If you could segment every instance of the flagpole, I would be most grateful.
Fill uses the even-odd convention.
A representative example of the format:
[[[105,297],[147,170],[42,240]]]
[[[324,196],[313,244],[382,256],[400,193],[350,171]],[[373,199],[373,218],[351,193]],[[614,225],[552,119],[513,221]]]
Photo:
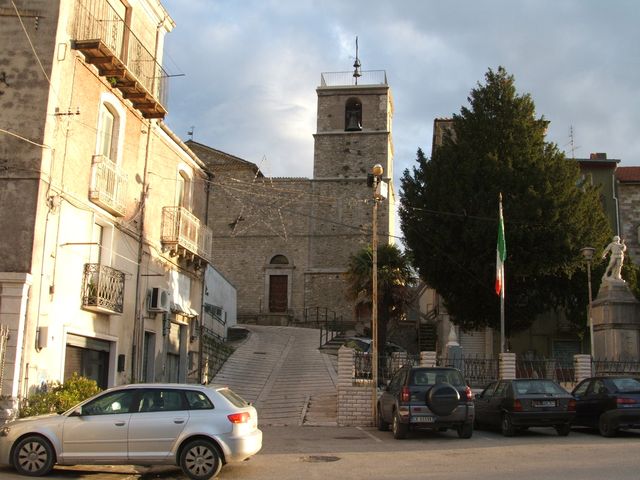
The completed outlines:
[[[505,353],[505,303],[504,305],[505,297],[505,286],[504,263],[501,267],[502,286],[500,298],[500,318],[501,340],[501,353]]]
[[[505,299],[505,281],[504,266],[506,258],[506,247],[503,216],[502,199],[502,194],[499,192],[499,203],[498,234],[496,262],[496,293],[498,293],[500,297],[500,352],[504,354],[506,349],[505,340],[505,307],[504,303]]]

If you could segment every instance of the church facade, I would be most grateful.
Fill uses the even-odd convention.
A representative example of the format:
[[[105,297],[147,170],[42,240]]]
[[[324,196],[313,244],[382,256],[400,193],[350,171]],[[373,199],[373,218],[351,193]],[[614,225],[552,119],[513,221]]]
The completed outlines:
[[[237,289],[238,322],[283,325],[337,318],[352,322],[358,318],[353,301],[347,297],[346,273],[350,256],[372,242],[373,199],[374,191],[366,178],[376,163],[384,167],[383,179],[389,186],[387,198],[379,201],[377,212],[377,234],[379,244],[392,241],[394,203],[392,122],[393,102],[385,71],[371,71],[354,78],[350,73],[322,74],[321,84],[317,89],[317,130],[315,134],[313,178],[266,178],[255,164],[194,141],[186,141],[187,145],[213,172],[208,213],[208,224],[213,232],[212,256],[218,269]],[[360,321],[365,324],[370,320],[365,313]]]

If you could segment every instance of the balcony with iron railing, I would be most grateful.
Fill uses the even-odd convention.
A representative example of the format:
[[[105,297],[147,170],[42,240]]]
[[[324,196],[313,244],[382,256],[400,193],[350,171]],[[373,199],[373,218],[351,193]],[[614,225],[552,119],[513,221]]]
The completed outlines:
[[[135,108],[140,111],[145,118],[164,118],[166,112],[167,74],[156,58],[130,29],[126,22],[106,0],[79,0],[76,4],[73,47],[83,53],[88,63],[96,66],[101,76],[106,77],[113,86],[121,91],[124,98],[130,100]]]
[[[371,86],[378,85],[387,86],[386,70],[373,70],[371,71],[364,71],[360,72],[360,77],[354,77],[352,72],[325,72],[321,74],[321,87],[352,86]]]
[[[161,241],[164,247],[167,248],[172,255],[177,255],[192,260],[200,260],[211,263],[211,256],[212,232],[209,227],[200,222],[200,220],[185,208],[178,206],[163,207],[161,234]]]
[[[106,157],[102,155],[94,155],[92,161],[92,166],[91,183],[89,193],[89,199],[95,204],[101,207],[116,216],[124,216],[126,208],[127,175],[122,172],[119,167]]]
[[[104,265],[94,263],[84,264],[83,282],[82,285],[82,308],[93,312],[111,314],[122,314],[123,310],[125,279],[125,274],[120,271]]]

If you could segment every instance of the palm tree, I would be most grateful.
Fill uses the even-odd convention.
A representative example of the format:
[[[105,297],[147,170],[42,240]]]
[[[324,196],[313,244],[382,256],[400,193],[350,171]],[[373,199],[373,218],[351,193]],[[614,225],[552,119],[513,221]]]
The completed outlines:
[[[377,259],[378,305],[378,345],[383,347],[386,343],[387,327],[390,320],[400,318],[405,312],[410,293],[410,287],[416,283],[416,277],[411,265],[409,256],[393,244],[383,244],[378,247]],[[372,288],[372,249],[370,245],[353,254],[350,258],[347,274],[348,287],[347,296],[356,303],[356,307],[361,306],[371,306]]]

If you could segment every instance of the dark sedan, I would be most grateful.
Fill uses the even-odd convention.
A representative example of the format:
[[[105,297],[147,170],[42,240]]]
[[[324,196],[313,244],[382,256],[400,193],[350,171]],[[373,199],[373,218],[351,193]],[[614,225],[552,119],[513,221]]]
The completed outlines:
[[[575,415],[576,403],[570,394],[554,381],[546,379],[516,379],[496,381],[491,384],[481,393],[476,396],[475,406],[476,410],[476,428],[485,427],[499,427],[504,436],[513,436],[519,430],[531,427],[542,427],[549,426],[554,427],[559,435],[564,436],[570,434],[570,425]]]
[[[572,393],[576,400],[576,417],[573,424],[598,428],[601,435],[607,437],[615,436],[619,429],[630,428],[640,428],[640,380],[633,377],[593,377],[584,380],[576,386]]]

